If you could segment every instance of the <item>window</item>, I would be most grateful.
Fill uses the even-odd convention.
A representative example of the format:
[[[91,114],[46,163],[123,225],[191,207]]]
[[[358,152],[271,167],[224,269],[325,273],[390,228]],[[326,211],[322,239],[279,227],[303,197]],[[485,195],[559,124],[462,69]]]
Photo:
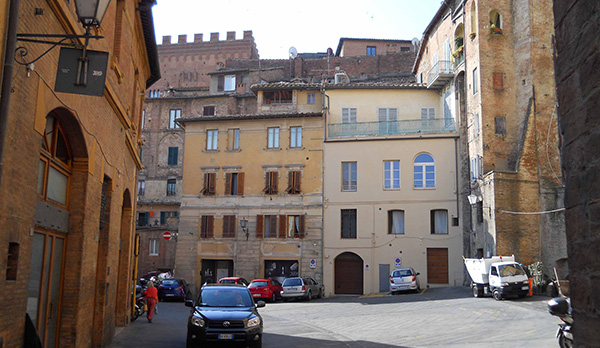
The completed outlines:
[[[506,135],[506,118],[504,117],[495,117],[495,134],[498,135],[502,135],[502,136]]]
[[[397,160],[393,161],[384,161],[384,189],[389,190],[400,189],[400,161]]]
[[[140,212],[138,213],[137,226],[138,226],[144,227],[142,226],[147,226],[149,221],[149,212]]]
[[[209,151],[215,151],[217,150],[218,142],[218,130],[207,130],[207,137],[206,150]]]
[[[342,162],[342,191],[357,191],[357,162]]]
[[[376,54],[376,47],[374,46],[367,46],[367,56],[377,55]]]
[[[482,158],[481,156],[477,156],[472,158],[471,159],[471,181],[475,181],[480,178],[481,178],[482,174]]]
[[[341,209],[341,238],[346,238],[355,239],[357,238],[356,221],[356,209]]]
[[[302,127],[290,127],[290,147],[293,148],[298,148],[302,147]]]
[[[225,188],[225,195],[243,195],[244,191],[243,192],[244,182],[244,173],[226,173]]]
[[[20,248],[19,243],[9,242],[8,252],[8,256],[6,266],[6,280],[16,280],[17,278],[19,258],[19,250]]]
[[[278,186],[278,172],[272,171],[266,173],[266,184],[265,188],[263,192],[269,195],[272,195],[277,194]]]
[[[62,128],[59,121],[50,113],[46,119],[46,124],[45,133],[42,142],[42,150],[40,154],[40,158],[38,170],[37,194],[45,201],[47,200],[52,201],[62,206],[67,206],[68,201],[67,198],[68,189],[71,176],[72,156],[71,149],[67,137]]]
[[[357,108],[342,108],[342,123],[356,123],[357,121]]]
[[[168,150],[168,165],[177,165],[178,161],[178,147],[169,147]]]
[[[234,75],[226,75],[224,78],[224,91],[235,91],[236,87],[236,76]]]
[[[138,182],[138,194],[139,196],[143,196],[145,193],[145,179],[139,179]]]
[[[209,216],[203,215],[205,216],[201,216],[200,227],[200,237],[203,238],[213,238],[214,216]]]
[[[178,216],[178,212],[176,211],[161,211],[160,214],[160,223],[161,225],[165,225],[169,224],[173,222],[172,220]]]
[[[292,90],[279,90],[277,91],[263,91],[263,104],[267,105],[272,104],[292,104]]]
[[[479,201],[476,203],[477,217],[477,222],[482,223],[484,222],[483,209],[483,201]]]
[[[238,129],[229,129],[228,132],[228,150],[239,150],[239,138],[240,130]]]
[[[167,182],[167,196],[172,196],[176,195],[176,179],[168,179]]]
[[[379,134],[393,134],[397,133],[398,127],[398,112],[397,108],[378,108]]]
[[[287,193],[292,194],[299,194],[301,191],[301,172],[299,171],[290,171],[288,174],[288,186],[286,190]]]
[[[169,121],[169,129],[174,129],[179,128],[179,126],[175,121],[176,119],[181,117],[181,110],[179,109],[172,109],[170,110]]]
[[[448,210],[431,210],[431,234],[448,234]]]
[[[421,119],[435,119],[435,108],[421,108]]]
[[[308,93],[307,96],[307,104],[311,104],[311,105],[316,103],[315,94],[316,93]]]
[[[277,127],[273,128],[268,128],[268,142],[267,147],[270,149],[278,149],[279,147],[279,129],[280,128]]]
[[[215,193],[215,189],[216,173],[205,173],[204,176],[204,184],[203,188],[201,192],[204,195],[214,195]]]
[[[203,115],[206,116],[211,116],[216,115],[216,111],[215,106],[204,106],[203,109]]]
[[[417,156],[414,162],[414,188],[426,188],[428,189],[435,188],[435,164],[432,156],[424,153]]]
[[[158,256],[159,254],[159,252],[158,239],[149,239],[149,255],[152,256]]]
[[[502,16],[497,10],[494,10],[490,11],[490,28],[492,32],[497,33],[502,33],[503,24],[502,21]]]
[[[263,238],[277,238],[277,215],[257,215],[257,238]]]
[[[142,110],[142,114],[141,127],[143,130],[145,127],[145,110]]]
[[[223,218],[223,238],[235,238],[236,224],[236,219],[235,215],[225,215]]]
[[[304,215],[287,215],[287,238],[304,238]]]
[[[472,73],[473,85],[473,95],[477,94],[478,92],[478,85],[479,83],[478,72],[477,68],[474,68]]]
[[[404,217],[405,215],[403,210],[389,210],[388,213],[388,234],[405,234],[404,223]]]

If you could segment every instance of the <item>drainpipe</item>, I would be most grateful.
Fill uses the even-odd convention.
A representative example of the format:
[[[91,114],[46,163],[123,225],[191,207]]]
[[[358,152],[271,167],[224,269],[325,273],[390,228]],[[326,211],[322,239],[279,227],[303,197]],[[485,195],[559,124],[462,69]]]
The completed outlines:
[[[12,84],[12,79],[14,67],[14,61],[16,45],[16,41],[20,2],[20,0],[10,0],[8,19],[7,33],[5,39],[6,40],[2,80],[0,100],[0,185],[2,180],[4,152],[4,147],[6,136],[7,121],[8,117]]]

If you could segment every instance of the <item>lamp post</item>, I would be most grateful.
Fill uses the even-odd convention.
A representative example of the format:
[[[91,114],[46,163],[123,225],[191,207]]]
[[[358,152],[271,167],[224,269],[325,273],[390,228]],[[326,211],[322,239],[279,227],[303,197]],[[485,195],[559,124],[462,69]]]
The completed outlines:
[[[245,218],[241,218],[240,221],[240,226],[243,232],[245,233],[246,238],[247,242],[249,238],[249,232],[247,226],[248,220]]]
[[[477,202],[478,198],[475,194],[471,193],[471,194],[467,196],[468,200],[470,204],[471,205],[475,205]]]

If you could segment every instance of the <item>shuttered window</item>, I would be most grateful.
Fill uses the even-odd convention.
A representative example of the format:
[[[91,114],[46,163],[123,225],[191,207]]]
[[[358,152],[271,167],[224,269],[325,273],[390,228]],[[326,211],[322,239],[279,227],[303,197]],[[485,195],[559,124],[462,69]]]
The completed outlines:
[[[200,237],[203,238],[213,238],[214,232],[213,234],[214,222],[214,216],[206,215],[205,216],[201,216],[200,231]]]
[[[215,189],[216,173],[205,173],[204,176],[204,184],[203,188],[201,192],[204,195],[214,195],[215,193]]]
[[[357,121],[357,108],[342,108],[342,123],[356,123]]]
[[[292,194],[299,194],[301,191],[301,172],[299,171],[290,171],[288,174],[288,186],[286,190],[287,193]]]
[[[169,147],[168,150],[168,165],[177,165],[178,161],[178,147]]]
[[[227,173],[225,183],[225,195],[243,195],[244,191],[243,186],[244,188],[244,173]]]
[[[223,218],[223,238],[235,238],[236,223],[236,219],[235,215],[225,215]]]
[[[273,171],[271,172],[267,172],[266,175],[266,182],[265,187],[263,191],[266,194],[270,195],[274,195],[278,193],[278,172]]]

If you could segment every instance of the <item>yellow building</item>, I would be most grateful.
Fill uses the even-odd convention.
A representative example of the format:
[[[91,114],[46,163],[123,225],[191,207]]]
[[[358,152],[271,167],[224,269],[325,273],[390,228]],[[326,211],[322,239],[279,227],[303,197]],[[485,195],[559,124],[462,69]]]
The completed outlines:
[[[182,194],[175,272],[199,288],[204,282],[215,282],[226,276],[239,276],[248,279],[267,277],[283,279],[295,275],[311,276],[321,282],[322,268],[322,147],[323,132],[322,99],[319,89],[320,85],[296,82],[253,85],[252,89],[257,95],[258,113],[246,115],[214,115],[182,118],[178,120],[185,131],[185,146]]]
[[[325,98],[328,102],[326,114],[326,135],[324,145],[324,252],[323,276],[327,294],[365,294],[389,291],[389,275],[394,268],[413,267],[418,273],[421,286],[461,285],[463,281],[461,220],[458,204],[458,179],[457,175],[458,141],[455,118],[444,116],[439,92],[428,89],[423,85],[400,80],[396,82],[362,83],[358,82],[324,85]]]

